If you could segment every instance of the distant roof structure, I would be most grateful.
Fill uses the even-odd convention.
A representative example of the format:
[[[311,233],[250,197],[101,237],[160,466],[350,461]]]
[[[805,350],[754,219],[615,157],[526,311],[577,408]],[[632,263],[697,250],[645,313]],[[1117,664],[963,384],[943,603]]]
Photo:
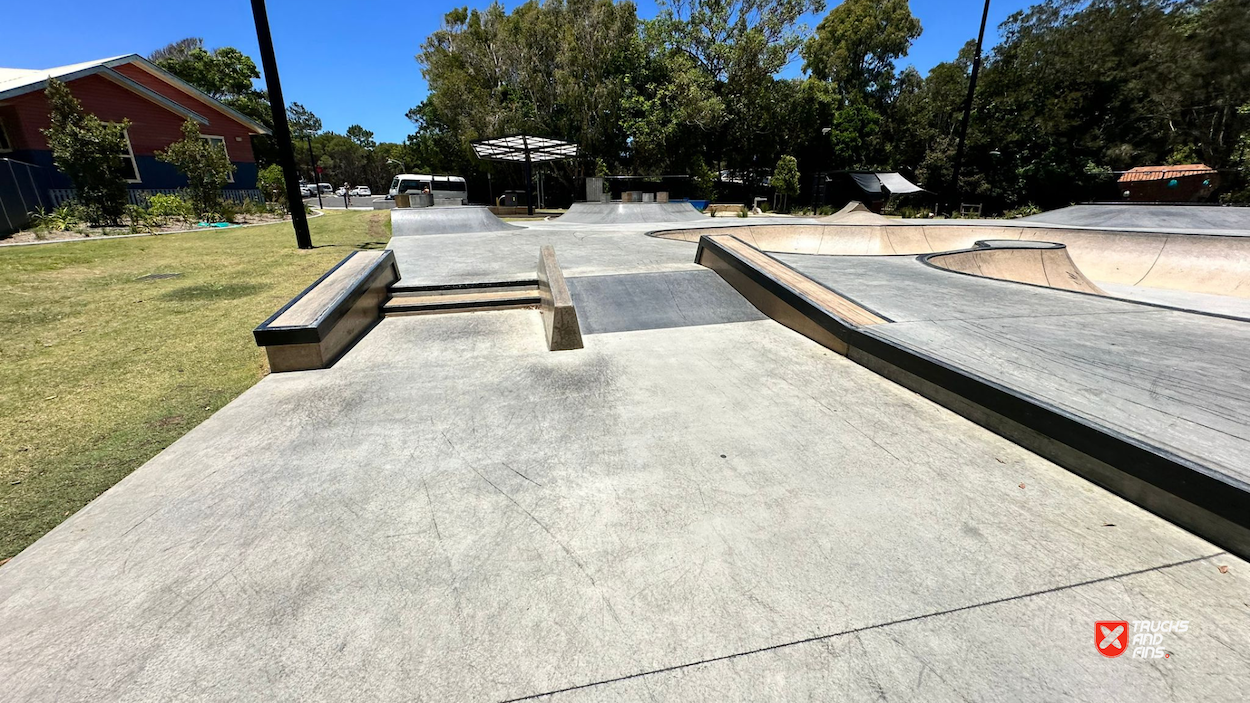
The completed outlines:
[[[130,54],[46,69],[0,68],[0,100],[10,99],[24,94],[45,89],[48,80],[53,78],[66,82],[91,75],[98,75],[174,112],[202,124],[209,123],[206,118],[183,105],[161,95],[115,70],[119,66],[133,64],[164,82],[210,105],[246,127],[254,134],[270,134],[269,129],[136,54]]]
[[[471,142],[472,147],[478,158],[487,160],[536,163],[562,160],[577,157],[580,152],[577,144],[560,140],[526,135],[514,135],[490,139],[478,140]]]
[[[897,172],[851,172],[846,173],[856,184],[862,190],[866,193],[875,194],[881,194],[886,191],[891,195],[898,195],[922,192],[927,192],[922,188],[912,183]]]
[[[1121,183],[1144,181],[1168,180],[1176,178],[1199,176],[1208,176],[1217,174],[1216,170],[1204,164],[1189,164],[1185,165],[1147,166],[1133,168],[1123,173],[1117,180]]]

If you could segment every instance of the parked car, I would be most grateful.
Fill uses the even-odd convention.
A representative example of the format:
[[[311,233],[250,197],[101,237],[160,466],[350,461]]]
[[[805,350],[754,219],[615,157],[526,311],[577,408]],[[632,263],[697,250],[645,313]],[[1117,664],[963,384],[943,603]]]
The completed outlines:
[[[314,196],[315,192],[312,186],[306,185],[299,185],[300,193],[301,198],[308,198]]]
[[[341,187],[334,191],[334,195],[340,197],[344,197],[347,192],[346,188]]]
[[[328,194],[333,193],[334,189],[332,185],[328,183],[318,183],[317,186],[322,194]]]
[[[372,195],[371,189],[367,186],[360,185],[355,187],[350,191],[350,195],[354,197],[371,197]]]

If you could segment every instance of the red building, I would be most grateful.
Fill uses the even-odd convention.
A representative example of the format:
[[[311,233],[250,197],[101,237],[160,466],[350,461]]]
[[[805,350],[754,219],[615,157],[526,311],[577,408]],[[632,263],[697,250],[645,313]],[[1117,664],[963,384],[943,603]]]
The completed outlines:
[[[251,137],[270,133],[266,127],[214,99],[138,55],[131,55],[44,70],[0,69],[0,232],[20,228],[27,213],[41,207],[49,209],[72,195],[72,182],[55,168],[42,129],[49,127],[49,109],[44,92],[49,77],[64,81],[85,110],[110,123],[129,119],[129,152],[120,156],[130,165],[132,200],[147,192],[167,192],[186,186],[186,178],[171,165],[158,160],[154,154],[181,138],[181,125],[188,119],[195,120],[205,138],[221,145],[236,168],[232,182],[226,186],[226,195],[235,199],[255,196],[257,172]]]
[[[1203,163],[1182,165],[1136,167],[1122,174],[1118,181],[1124,199],[1136,202],[1198,202],[1209,200],[1220,184],[1218,172]]]

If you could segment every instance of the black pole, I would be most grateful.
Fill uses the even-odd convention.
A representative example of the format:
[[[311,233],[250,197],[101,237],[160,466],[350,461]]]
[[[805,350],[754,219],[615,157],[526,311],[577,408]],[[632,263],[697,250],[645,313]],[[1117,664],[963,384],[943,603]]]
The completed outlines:
[[[951,213],[960,201],[960,188],[959,184],[965,147],[965,143],[972,110],[975,90],[980,67],[983,41],[990,5],[990,0],[985,0],[975,52],[971,70],[969,89],[966,97],[957,145],[951,189],[954,195]]]
[[[317,194],[319,209],[324,209],[324,207],[319,186],[319,176],[316,165],[316,161],[310,134],[305,133],[310,159],[310,165],[314,177],[313,184]]]
[[[532,170],[531,155],[528,145],[527,137],[522,136],[525,155],[525,172],[526,188],[527,210],[529,216],[534,216],[533,195]]]
[[[252,0],[251,2],[274,125],[273,134],[277,146],[279,162],[284,173],[288,202],[293,205],[290,209],[298,247],[302,249],[311,249],[312,245],[308,222],[299,189],[298,176],[291,137],[264,0]]]

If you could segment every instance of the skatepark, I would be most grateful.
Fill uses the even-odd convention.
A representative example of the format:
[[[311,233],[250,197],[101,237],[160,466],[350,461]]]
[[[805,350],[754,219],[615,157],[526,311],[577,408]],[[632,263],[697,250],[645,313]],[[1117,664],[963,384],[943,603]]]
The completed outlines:
[[[1240,700],[1250,673],[1244,642],[1250,640],[1250,381],[1244,359],[1250,336],[1250,229],[1233,210],[1180,220],[1175,212],[1086,210],[1017,221],[893,221],[853,207],[827,218],[707,218],[685,203],[583,203],[556,219],[508,223],[477,207],[394,210],[386,251],[353,253],[255,330],[275,371],[0,569],[0,677],[11,700],[679,700],[820,699],[1003,700]],[[1163,659],[1104,658],[1089,642],[1094,622],[1188,620]]]

